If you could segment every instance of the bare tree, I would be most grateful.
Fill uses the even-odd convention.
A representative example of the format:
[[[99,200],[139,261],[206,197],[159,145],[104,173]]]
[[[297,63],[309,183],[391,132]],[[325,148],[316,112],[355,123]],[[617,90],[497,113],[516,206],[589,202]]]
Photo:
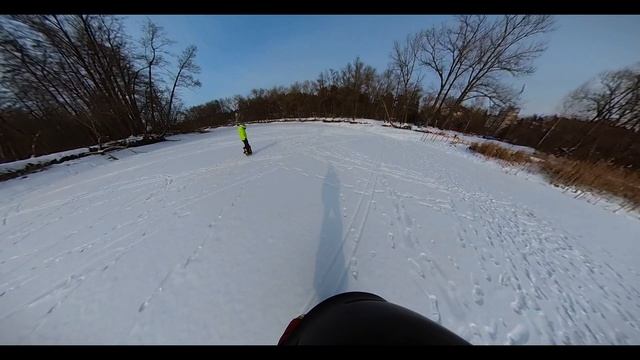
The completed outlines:
[[[420,89],[419,85],[422,80],[422,74],[420,74],[418,67],[418,57],[420,50],[420,46],[421,38],[419,33],[414,35],[408,35],[403,45],[395,40],[393,51],[391,55],[393,71],[398,75],[400,82],[399,96],[403,113],[403,122],[407,123],[408,107]]]
[[[32,147],[43,148],[34,142],[48,141],[65,142],[51,138],[52,126],[68,126],[73,122],[85,129],[74,132],[85,138],[85,131],[100,148],[106,139],[118,139],[132,135],[164,132],[174,119],[180,103],[179,89],[199,85],[194,76],[199,69],[194,62],[196,47],[190,47],[178,58],[176,73],[168,73],[166,58],[169,42],[160,27],[150,22],[145,25],[140,54],[136,55],[125,32],[120,18],[113,16],[90,15],[13,15],[0,17],[0,77],[2,81],[2,109],[10,109],[21,116],[11,116],[11,121],[29,119],[34,134],[41,130],[41,135],[33,138]]]
[[[145,102],[144,108],[148,111],[149,119],[145,127],[145,134],[158,125],[161,114],[160,110],[162,107],[161,95],[162,78],[156,72],[165,67],[168,63],[165,58],[168,53],[167,49],[172,43],[166,36],[162,27],[155,24],[148,18],[143,27],[143,36],[140,42],[143,52],[137,57],[143,61],[143,66],[138,71],[146,71],[146,83],[145,87],[146,91]]]
[[[603,72],[595,79],[584,84],[569,94],[566,99],[564,105],[565,113],[585,119],[591,122],[606,123],[638,130],[640,126],[640,64],[635,66],[616,71]]]
[[[582,85],[567,96],[563,105],[565,114],[581,118],[594,124],[569,151],[574,151],[581,147],[585,142],[592,140],[592,134],[604,124],[623,127],[636,131],[640,131],[640,63],[634,66],[615,71],[610,71],[600,74],[597,78]],[[593,152],[598,141],[597,135],[591,152]]]
[[[168,123],[164,127],[163,132],[166,131],[167,125],[171,124],[176,119],[172,112],[174,99],[177,89],[182,88],[200,87],[201,85],[200,81],[194,78],[195,74],[199,73],[200,69],[198,65],[195,63],[195,59],[197,51],[197,47],[192,45],[187,47],[179,57],[177,66],[178,68],[177,72],[174,78],[169,98],[165,117]]]
[[[2,18],[0,26],[0,58],[2,62],[2,72],[14,102],[40,120],[53,119],[59,116],[67,116],[88,130],[100,146],[104,133],[121,134],[128,128],[130,132],[136,129],[129,124],[137,118],[129,102],[135,95],[123,80],[131,77],[131,63],[124,53],[125,48],[119,19],[85,15],[63,16],[36,16],[18,15]]]
[[[537,36],[552,31],[553,21],[551,16],[543,15],[505,15],[492,20],[488,17],[479,15],[469,16],[458,16],[456,25],[444,25],[438,28],[434,27],[421,32],[421,44],[418,59],[421,65],[436,75],[437,83],[435,94],[428,105],[436,121],[440,118],[445,107],[455,108],[472,99],[483,99],[494,105],[501,106],[512,105],[519,93],[502,82],[505,75],[516,76],[530,74],[535,70],[531,63],[545,50],[545,42],[541,40],[533,41]]]
[[[395,114],[397,97],[401,87],[401,82],[397,72],[390,67],[377,77],[376,81],[376,85],[373,92],[373,100],[382,105],[384,112],[387,121],[393,125],[393,122],[395,118]]]
[[[346,97],[352,107],[351,116],[354,120],[358,115],[358,107],[361,103],[360,99],[362,94],[368,92],[372,87],[373,81],[375,77],[375,69],[369,65],[364,64],[358,56],[353,63],[349,63],[339,72],[339,83],[344,89],[347,92]]]

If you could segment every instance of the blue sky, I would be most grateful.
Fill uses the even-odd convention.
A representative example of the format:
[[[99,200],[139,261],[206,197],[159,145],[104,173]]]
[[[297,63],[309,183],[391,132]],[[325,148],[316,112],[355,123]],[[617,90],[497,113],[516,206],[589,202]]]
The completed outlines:
[[[238,94],[247,95],[252,88],[267,88],[279,85],[288,85],[296,81],[315,79],[320,72],[329,68],[339,69],[358,56],[366,63],[382,71],[389,62],[389,55],[394,40],[402,40],[409,34],[451,20],[451,16],[414,15],[336,16],[289,16],[255,15],[250,16],[212,15],[187,16],[183,15],[156,15],[147,17],[163,27],[171,39],[177,41],[173,46],[176,53],[189,44],[195,44],[199,50],[197,61],[202,70],[199,76],[203,86],[192,91],[186,91],[181,95],[186,105],[197,105],[214,99]],[[617,69],[640,61],[640,15],[604,16],[556,16],[556,31],[550,34],[548,49],[535,63],[536,73],[513,82],[519,89],[524,83],[525,89],[522,98],[522,115],[556,113],[563,97],[570,91],[602,71]],[[138,37],[140,28],[147,16],[127,16],[125,22],[128,32],[134,37]]]

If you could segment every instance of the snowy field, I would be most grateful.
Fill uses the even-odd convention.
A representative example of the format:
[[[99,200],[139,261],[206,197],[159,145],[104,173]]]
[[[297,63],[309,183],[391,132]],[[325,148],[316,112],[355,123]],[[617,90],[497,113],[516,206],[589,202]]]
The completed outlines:
[[[556,189],[534,174],[515,174],[460,147],[440,141],[420,141],[422,134],[374,125],[291,123],[248,125],[247,133],[255,154],[246,158],[234,128],[218,128],[207,134],[179,135],[166,142],[111,153],[117,160],[97,155],[67,162],[38,173],[0,183],[0,344],[275,344],[290,320],[330,295],[351,290],[368,291],[427,316],[475,344],[640,344],[640,220],[628,213],[611,211]]]

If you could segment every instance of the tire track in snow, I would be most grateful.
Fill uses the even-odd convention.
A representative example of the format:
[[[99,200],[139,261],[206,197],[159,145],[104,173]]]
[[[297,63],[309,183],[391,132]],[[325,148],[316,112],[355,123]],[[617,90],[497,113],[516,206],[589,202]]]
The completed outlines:
[[[172,279],[180,273],[181,276],[185,276],[185,272],[190,264],[197,259],[199,254],[208,242],[212,240],[216,234],[218,220],[225,214],[232,209],[227,206],[221,208],[213,222],[209,223],[209,235],[199,243],[194,248],[185,259],[175,264],[166,274],[151,293],[139,306],[137,312],[141,314],[152,305],[156,298],[160,296],[165,288],[170,284]],[[231,207],[241,198],[245,191],[246,184],[280,169],[280,166],[275,166],[269,165],[270,170],[260,172],[246,176],[239,180],[210,192],[197,196],[198,200],[193,202],[191,197],[186,203],[180,205],[177,209],[181,209],[198,201],[235,186],[242,185],[241,189],[231,202]],[[141,325],[139,320],[135,320],[127,332],[130,339],[139,330]],[[268,160],[280,159],[284,157],[279,156],[265,159]]]
[[[114,265],[136,245],[150,238],[156,231],[148,234],[144,233],[140,238],[124,247],[118,248],[106,254],[103,254],[89,263],[83,265],[81,271],[76,271],[69,275],[63,280],[58,282],[52,287],[42,293],[25,304],[20,305],[13,310],[5,314],[0,317],[0,322],[5,320],[21,312],[39,305],[53,298],[55,302],[52,306],[47,306],[48,310],[40,316],[36,323],[28,333],[22,336],[23,340],[30,338],[36,331],[42,327],[52,313],[58,308],[63,305],[66,301],[88,279],[96,274],[106,271],[109,267]],[[116,256],[111,258],[112,254]]]

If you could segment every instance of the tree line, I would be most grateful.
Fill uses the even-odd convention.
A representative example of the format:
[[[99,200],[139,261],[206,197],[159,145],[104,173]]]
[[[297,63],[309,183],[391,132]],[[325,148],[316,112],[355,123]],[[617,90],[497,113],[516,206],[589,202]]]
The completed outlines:
[[[355,117],[368,117],[387,120],[445,126],[454,117],[456,112],[468,107],[485,108],[494,113],[515,105],[521,92],[507,85],[508,78],[529,75],[535,70],[531,63],[545,50],[545,39],[539,37],[553,30],[553,17],[544,15],[513,16],[509,15],[494,17],[474,15],[456,17],[455,21],[421,31],[393,44],[388,67],[381,72],[357,58],[339,70],[330,69],[322,72],[316,80],[296,83],[288,87],[252,90],[247,97],[238,96],[223,101],[230,106],[225,111],[237,111],[248,120],[294,116]],[[193,109],[192,117],[202,110],[206,105]]]
[[[544,15],[502,16],[493,17],[474,15],[456,17],[454,21],[408,35],[403,41],[396,41],[392,46],[389,65],[381,72],[357,58],[342,68],[325,70],[315,79],[269,89],[254,89],[246,96],[236,96],[193,107],[187,111],[185,126],[224,125],[232,123],[234,113],[238,113],[243,121],[309,117],[335,117],[368,118],[430,126],[478,134],[536,148],[549,153],[589,160],[606,159],[627,166],[640,167],[640,151],[639,147],[640,115],[639,107],[640,85],[638,66],[604,73],[570,93],[564,100],[564,110],[561,114],[545,117],[536,116],[518,117],[518,108],[524,88],[512,88],[510,80],[532,74],[535,70],[534,61],[545,51],[549,33],[554,30],[553,17]]]
[[[178,95],[182,89],[201,85],[194,77],[199,71],[195,59],[197,51],[196,46],[187,46],[179,56],[169,52],[170,41],[161,27],[147,20],[140,39],[131,39],[124,30],[122,19],[114,16],[90,15],[14,15],[0,17],[0,159],[13,159],[87,145],[101,146],[104,142],[133,136],[162,137],[184,110]]]
[[[201,85],[195,77],[199,70],[195,60],[197,49],[190,45],[179,55],[169,53],[170,40],[161,28],[151,22],[145,24],[142,38],[134,40],[128,37],[119,17],[74,15],[70,16],[5,16],[0,19],[0,159],[5,161],[138,135],[160,138],[169,131],[191,131],[202,127],[232,124],[237,113],[241,121],[312,117],[368,118],[448,129],[488,136],[558,154],[586,158],[610,158],[621,164],[639,166],[638,132],[640,127],[640,72],[637,66],[604,73],[575,90],[564,99],[564,110],[560,116],[518,118],[517,113],[523,88],[511,87],[512,79],[533,74],[535,60],[545,51],[549,35],[555,28],[553,17],[545,15],[457,16],[451,21],[411,34],[391,46],[388,66],[380,71],[356,58],[341,68],[322,71],[315,79],[269,89],[253,89],[245,96],[238,95],[187,108],[180,101],[180,90]]]

